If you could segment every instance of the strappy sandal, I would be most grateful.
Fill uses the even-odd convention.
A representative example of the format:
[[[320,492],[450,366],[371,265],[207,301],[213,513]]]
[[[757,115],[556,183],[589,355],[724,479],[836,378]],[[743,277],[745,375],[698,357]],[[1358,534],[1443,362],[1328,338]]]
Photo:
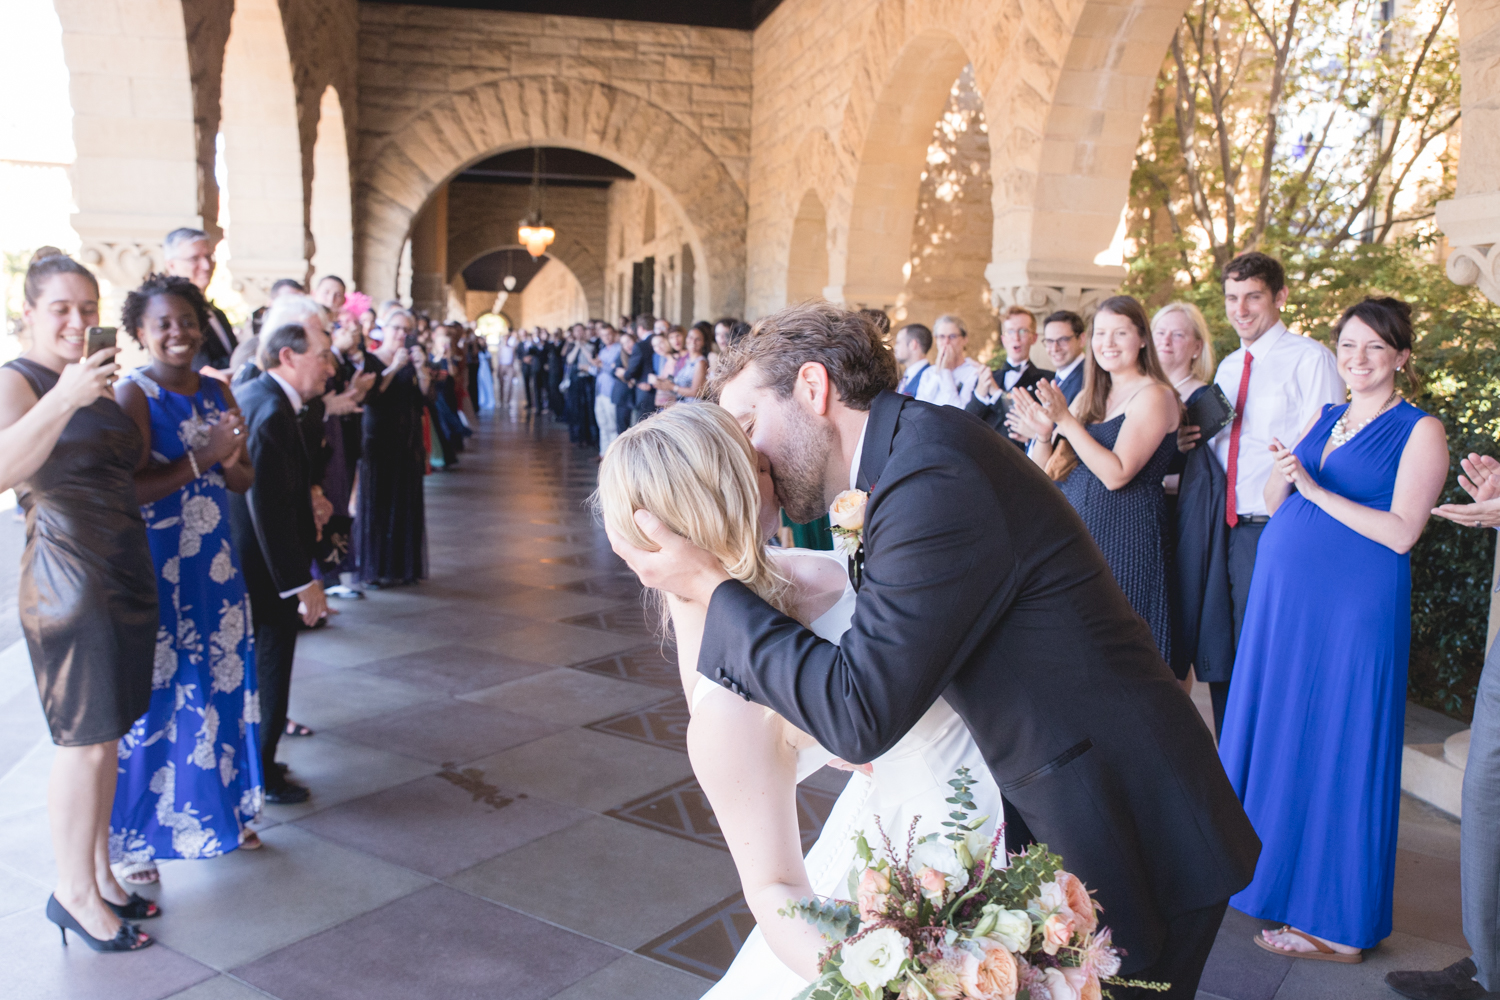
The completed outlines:
[[[117,880],[136,885],[145,885],[157,883],[159,879],[158,869],[154,861],[142,861],[140,862],[127,862],[116,865],[114,870]]]
[[[292,737],[310,737],[316,734],[313,729],[289,719],[285,728],[285,735]]]
[[[1287,925],[1277,929],[1273,933],[1295,935],[1313,945],[1316,950],[1312,952],[1284,950],[1273,945],[1264,938],[1263,932],[1254,936],[1253,941],[1258,947],[1277,955],[1290,958],[1351,964],[1361,963],[1363,959],[1363,951],[1348,954],[1337,952],[1316,938]]]

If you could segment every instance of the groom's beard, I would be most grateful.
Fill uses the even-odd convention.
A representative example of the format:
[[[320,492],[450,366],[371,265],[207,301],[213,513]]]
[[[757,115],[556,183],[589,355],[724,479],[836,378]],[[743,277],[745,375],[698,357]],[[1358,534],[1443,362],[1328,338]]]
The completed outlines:
[[[777,496],[789,518],[799,524],[806,524],[827,513],[828,505],[823,482],[829,456],[835,443],[833,428],[803,413],[794,404],[792,408],[795,415],[788,429],[786,449],[770,469]]]

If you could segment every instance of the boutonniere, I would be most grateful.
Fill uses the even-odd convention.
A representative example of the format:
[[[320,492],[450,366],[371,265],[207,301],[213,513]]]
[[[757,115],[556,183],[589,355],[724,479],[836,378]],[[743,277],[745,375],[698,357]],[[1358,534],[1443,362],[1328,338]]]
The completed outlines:
[[[831,507],[829,515],[836,549],[848,557],[851,581],[857,591],[861,583],[864,559],[863,544],[864,524],[868,493],[853,488],[838,494]]]

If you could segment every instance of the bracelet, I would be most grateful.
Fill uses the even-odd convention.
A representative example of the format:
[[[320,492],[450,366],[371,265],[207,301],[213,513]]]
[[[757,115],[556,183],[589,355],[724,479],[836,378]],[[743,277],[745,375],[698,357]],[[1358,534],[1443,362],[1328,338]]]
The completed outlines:
[[[201,477],[201,472],[192,449],[188,449],[187,454],[193,473],[194,480]]]

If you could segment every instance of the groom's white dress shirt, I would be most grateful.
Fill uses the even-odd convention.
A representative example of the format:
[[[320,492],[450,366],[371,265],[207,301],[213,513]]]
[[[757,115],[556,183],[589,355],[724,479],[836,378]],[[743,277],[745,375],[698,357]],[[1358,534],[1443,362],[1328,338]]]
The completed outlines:
[[[965,358],[956,369],[935,369],[931,375],[923,379],[915,398],[925,402],[964,408],[973,397],[976,384],[985,370],[983,365],[971,358]]]
[[[857,488],[858,477],[869,419],[868,413],[866,413],[855,451],[852,458],[849,477],[849,489],[853,490]]]
[[[1239,516],[1267,515],[1263,492],[1275,464],[1269,448],[1272,437],[1291,449],[1324,405],[1343,403],[1347,394],[1333,353],[1319,341],[1292,333],[1279,322],[1250,345],[1228,355],[1219,366],[1214,380],[1233,406],[1237,398],[1247,350],[1253,359],[1242,421],[1236,467],[1236,503]],[[1211,440],[1220,465],[1227,469],[1232,424]]]

